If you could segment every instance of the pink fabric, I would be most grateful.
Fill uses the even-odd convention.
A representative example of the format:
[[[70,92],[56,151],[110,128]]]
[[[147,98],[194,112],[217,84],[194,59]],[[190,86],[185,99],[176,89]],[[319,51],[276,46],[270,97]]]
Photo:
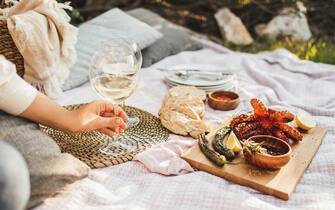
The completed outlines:
[[[184,160],[179,157],[185,153],[188,149],[196,143],[196,141],[190,140],[172,140],[156,145],[149,149],[143,152],[138,154],[134,159],[139,161],[145,165],[151,172],[159,173],[165,175],[178,175],[188,173],[194,171],[192,167]]]

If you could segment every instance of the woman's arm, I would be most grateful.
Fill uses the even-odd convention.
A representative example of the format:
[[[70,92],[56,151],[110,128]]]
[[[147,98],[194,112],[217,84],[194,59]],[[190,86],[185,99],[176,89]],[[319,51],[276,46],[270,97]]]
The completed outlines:
[[[73,111],[69,111],[60,106],[46,96],[40,93],[34,88],[16,74],[15,65],[10,62],[0,55],[0,110],[2,110],[13,115],[18,115],[31,120],[71,133],[93,130],[98,130],[110,136],[115,133],[122,132],[126,127],[125,122],[127,119],[125,112],[120,108],[103,101],[95,101],[81,107],[77,110]]]
[[[81,107],[77,110],[69,111],[60,106],[46,96],[40,93],[38,93],[34,101],[20,116],[48,126],[62,130],[69,133],[73,133],[92,130],[98,130],[110,136],[111,136],[115,133],[123,132],[126,128],[125,121],[127,120],[127,116],[123,110],[120,107],[114,106],[107,102],[103,101],[94,101]]]
[[[13,115],[18,115],[24,111],[34,100],[37,94],[37,90],[29,84],[16,74],[16,69],[14,64],[7,60],[4,56],[0,55],[0,110],[2,110]]]

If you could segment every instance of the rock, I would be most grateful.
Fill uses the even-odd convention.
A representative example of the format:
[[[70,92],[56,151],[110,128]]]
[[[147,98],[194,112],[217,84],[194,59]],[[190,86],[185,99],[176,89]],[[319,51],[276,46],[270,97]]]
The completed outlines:
[[[227,8],[222,8],[215,14],[215,18],[217,22],[221,32],[221,34],[225,40],[226,40],[237,45],[248,45],[252,43],[253,39],[248,31],[242,22],[241,19],[234,14]]]
[[[304,2],[299,1],[297,3],[296,1],[296,6],[298,10],[299,11],[305,13],[307,12],[307,9],[303,3]]]
[[[281,11],[279,15],[275,17],[267,24],[260,24],[255,27],[255,31],[259,36],[263,36],[275,39],[280,36],[291,36],[293,40],[298,41],[306,41],[310,39],[312,35],[311,31],[308,24],[306,16],[303,12],[304,10],[301,1],[298,5],[298,10],[291,8],[286,8]]]

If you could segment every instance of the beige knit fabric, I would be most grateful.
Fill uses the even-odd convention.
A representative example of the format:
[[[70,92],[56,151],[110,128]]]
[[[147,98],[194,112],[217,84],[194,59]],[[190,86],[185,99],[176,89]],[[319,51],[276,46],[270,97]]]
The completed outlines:
[[[58,97],[62,92],[62,85],[69,74],[69,67],[75,62],[76,56],[76,52],[74,47],[77,40],[77,28],[73,26],[69,23],[70,19],[63,8],[69,8],[68,5],[58,3],[54,0],[22,0],[9,10],[7,22],[10,33],[21,54],[23,55],[25,64],[25,72],[24,79],[41,91],[53,98]]]

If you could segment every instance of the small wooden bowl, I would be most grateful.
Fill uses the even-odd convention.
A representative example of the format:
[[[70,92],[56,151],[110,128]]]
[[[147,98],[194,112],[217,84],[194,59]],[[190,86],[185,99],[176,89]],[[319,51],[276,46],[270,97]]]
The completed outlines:
[[[271,147],[273,147],[279,150],[282,155],[272,155],[259,153],[255,153],[251,154],[243,150],[243,153],[246,161],[251,164],[258,167],[266,169],[275,170],[279,169],[286,165],[289,162],[292,150],[289,144],[282,140],[278,138],[272,136],[264,135],[258,135],[250,138],[247,140],[251,140],[257,143],[260,143],[264,141],[263,145]]]
[[[210,107],[217,110],[221,110],[226,111],[235,109],[239,104],[240,103],[240,99],[238,94],[234,92],[230,91],[217,91],[210,93],[208,96],[208,103]],[[220,97],[225,97],[229,100],[220,100]]]

